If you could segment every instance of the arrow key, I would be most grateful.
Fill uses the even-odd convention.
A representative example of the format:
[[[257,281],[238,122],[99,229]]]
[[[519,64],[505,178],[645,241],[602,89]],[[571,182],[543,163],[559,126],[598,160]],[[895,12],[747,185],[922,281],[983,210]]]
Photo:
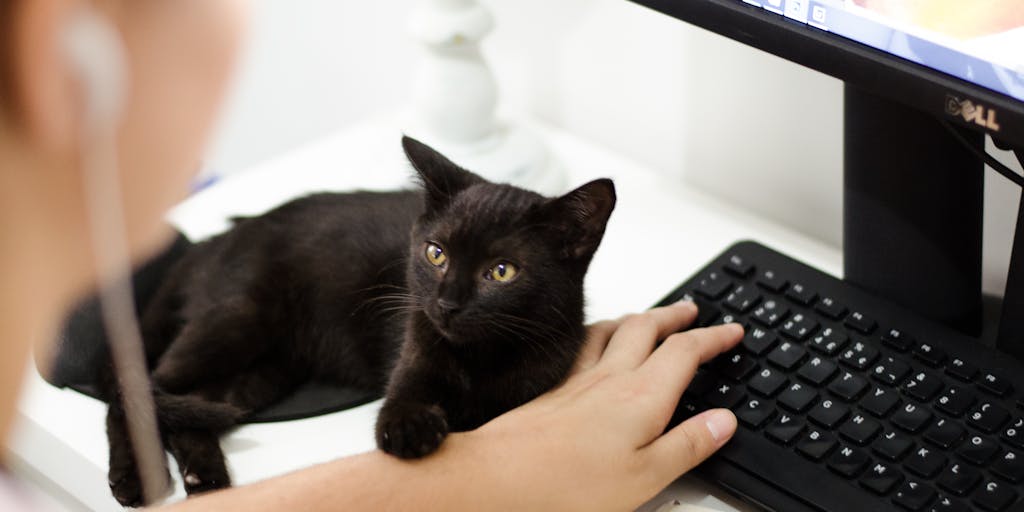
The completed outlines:
[[[936,494],[934,489],[918,481],[910,480],[900,487],[893,499],[895,503],[907,509],[914,511],[923,510],[932,500]]]
[[[966,505],[959,501],[954,500],[946,496],[942,496],[940,495],[938,499],[929,510],[929,512],[970,512],[970,508]]]

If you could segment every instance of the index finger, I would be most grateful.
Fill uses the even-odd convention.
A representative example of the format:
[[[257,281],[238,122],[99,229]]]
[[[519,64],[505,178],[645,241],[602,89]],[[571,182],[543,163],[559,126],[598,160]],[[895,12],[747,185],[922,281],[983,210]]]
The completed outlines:
[[[670,305],[649,310],[642,314],[627,317],[611,338],[600,364],[607,364],[615,367],[632,369],[641,365],[651,354],[657,342],[690,325],[697,317],[697,307],[693,302],[681,301]]]
[[[699,365],[732,348],[743,338],[744,332],[743,327],[735,323],[715,327],[694,329],[689,331],[672,335],[658,348],[638,370],[641,377],[662,384],[659,388],[678,400],[692,379]]]

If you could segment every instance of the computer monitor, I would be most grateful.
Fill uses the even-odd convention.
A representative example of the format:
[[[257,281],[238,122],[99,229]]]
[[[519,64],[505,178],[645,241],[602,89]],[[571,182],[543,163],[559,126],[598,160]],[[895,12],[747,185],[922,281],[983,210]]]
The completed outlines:
[[[844,158],[844,279],[973,336],[994,335],[992,322],[982,322],[981,269],[984,168],[976,151],[983,150],[986,133],[1001,147],[1024,148],[1024,4],[1019,0],[636,0],[632,1],[845,81]],[[815,108],[811,105],[793,105],[797,108]]]

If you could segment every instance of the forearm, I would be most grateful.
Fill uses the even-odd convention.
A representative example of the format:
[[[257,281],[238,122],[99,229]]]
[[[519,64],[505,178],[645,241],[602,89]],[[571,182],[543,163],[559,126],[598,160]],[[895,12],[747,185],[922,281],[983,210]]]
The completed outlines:
[[[364,510],[387,511],[411,510],[434,511],[472,510],[471,504],[479,500],[473,494],[479,487],[479,472],[473,469],[474,463],[459,463],[468,459],[460,452],[458,436],[452,436],[434,456],[409,462],[375,451],[345,458],[253,484],[199,496],[161,509],[170,512],[184,512],[217,510],[261,511],[299,510],[308,511]]]

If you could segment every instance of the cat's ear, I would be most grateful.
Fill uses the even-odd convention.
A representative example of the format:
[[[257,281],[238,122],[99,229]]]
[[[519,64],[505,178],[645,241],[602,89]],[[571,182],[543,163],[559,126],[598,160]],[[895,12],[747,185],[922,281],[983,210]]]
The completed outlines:
[[[428,210],[435,211],[447,206],[455,195],[472,185],[484,181],[480,177],[460,167],[432,148],[415,139],[403,135],[402,145],[408,159],[416,171],[426,194],[427,206]]]
[[[549,218],[549,222],[553,222],[564,237],[565,245],[564,256],[575,259],[592,256],[601,242],[608,221],[616,203],[616,196],[614,184],[611,179],[599,179],[588,183],[550,202],[545,209]]]

